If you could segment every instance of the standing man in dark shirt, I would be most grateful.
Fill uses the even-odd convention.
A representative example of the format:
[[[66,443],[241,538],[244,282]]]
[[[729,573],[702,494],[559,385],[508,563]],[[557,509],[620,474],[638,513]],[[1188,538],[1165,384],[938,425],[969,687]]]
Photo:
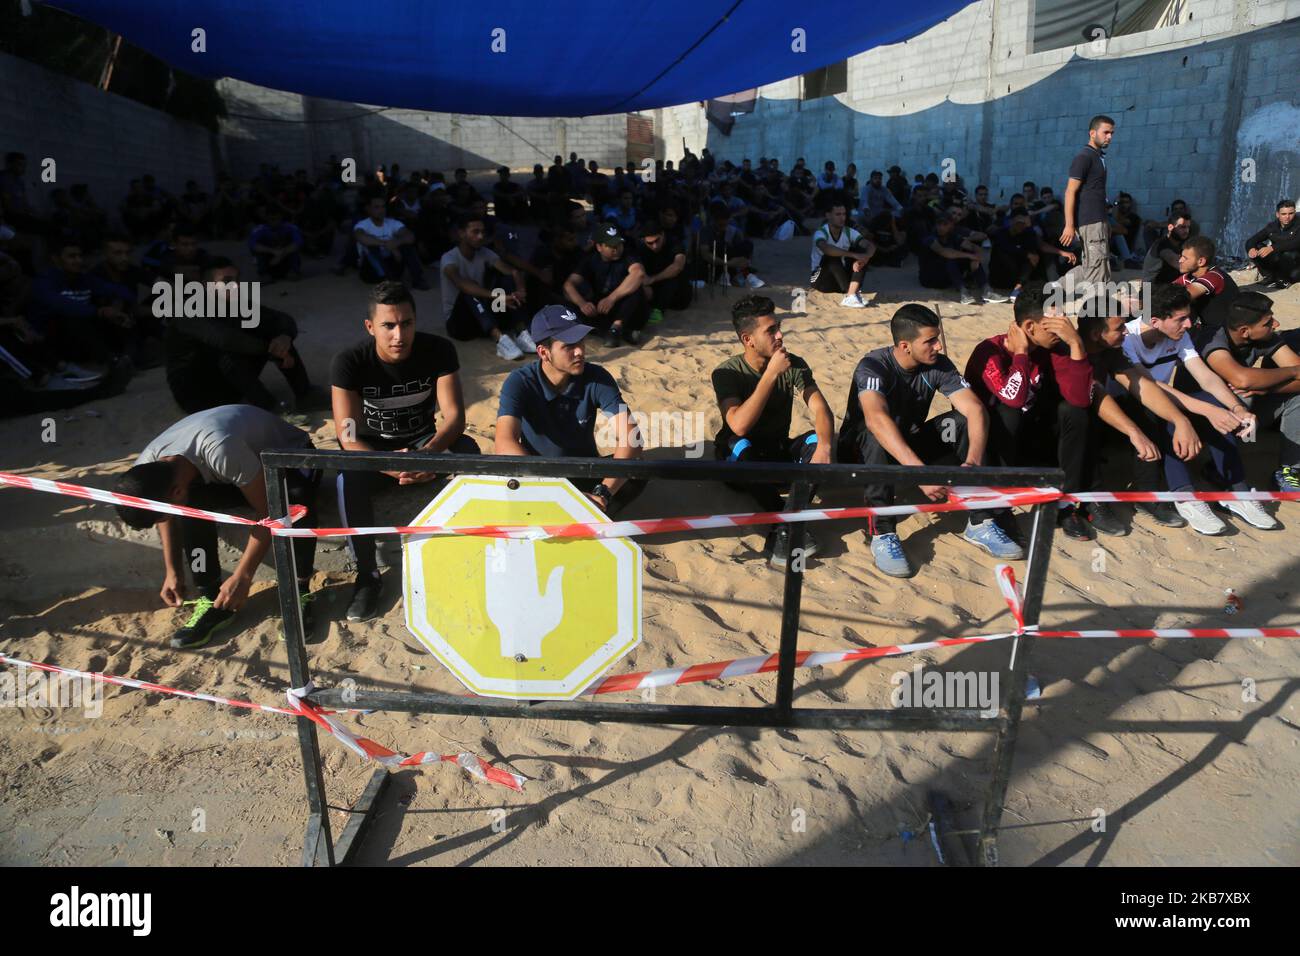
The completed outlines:
[[[1061,247],[1069,249],[1077,237],[1082,241],[1081,264],[1067,274],[1067,282],[1072,275],[1074,282],[1104,283],[1110,280],[1109,230],[1106,203],[1107,174],[1105,152],[1112,140],[1115,127],[1114,120],[1104,115],[1096,115],[1089,123],[1089,142],[1075,157],[1071,164],[1064,205],[1065,226],[1060,238]]]
[[[680,245],[666,233],[662,225],[656,220],[649,220],[643,225],[637,247],[637,257],[643,265],[646,275],[642,289],[651,309],[649,319],[652,324],[663,320],[663,309],[684,310],[690,305],[691,289],[685,276],[686,256]]]
[[[1251,236],[1246,242],[1248,256],[1256,266],[1262,279],[1270,289],[1285,289],[1291,284],[1300,280],[1300,223],[1296,219],[1296,206],[1294,200],[1284,199],[1278,202],[1276,209],[1276,219]]]
[[[1165,234],[1152,242],[1147,251],[1143,264],[1143,281],[1154,286],[1168,284],[1176,281],[1181,273],[1179,267],[1179,260],[1183,244],[1189,239],[1191,228],[1191,220],[1179,213],[1172,213],[1168,218]]]
[[[633,345],[640,345],[641,331],[649,318],[649,303],[640,290],[645,278],[645,269],[640,262],[625,251],[624,240],[615,225],[607,224],[597,230],[593,237],[596,246],[581,262],[565,283],[565,294],[581,314],[606,332],[606,347],[617,347],[624,340]]]
[[[731,461],[830,463],[834,439],[834,418],[805,360],[786,351],[780,323],[771,298],[749,294],[732,307],[733,325],[745,351],[721,363],[712,373],[712,383],[723,424],[715,440],[715,456]],[[778,523],[769,534],[766,548],[773,566],[783,570],[789,559],[790,525]],[[764,511],[780,511],[782,488],[777,485],[739,484],[732,486],[756,497]],[[793,438],[789,436],[795,394],[805,400],[816,427]],[[793,512],[808,507],[808,498],[791,495],[784,508]],[[805,536],[805,557],[816,552],[817,544],[811,535]]]
[[[341,448],[352,451],[479,453],[478,445],[465,435],[465,411],[455,345],[441,336],[415,331],[415,301],[408,286],[399,281],[382,281],[373,287],[365,327],[369,337],[335,355],[331,374],[334,426]],[[374,523],[373,495],[385,485],[421,485],[439,477],[433,472],[401,470],[393,471],[340,471],[337,478],[341,520],[346,527],[367,527]],[[376,615],[381,589],[374,536],[357,536],[349,539],[358,572],[347,615],[349,621],[363,621]],[[442,410],[442,425],[437,425],[436,412]]]
[[[899,464],[917,467],[956,459],[963,466],[983,466],[989,433],[989,416],[982,402],[941,349],[941,325],[939,317],[924,305],[906,304],[890,319],[893,344],[866,354],[855,369],[839,442],[839,461],[876,465]],[[871,518],[867,534],[877,569],[892,577],[911,577],[915,572],[896,535],[896,519],[892,517]],[[962,537],[1001,560],[1023,560],[1024,552],[989,515],[972,512]],[[865,488],[865,503],[872,508],[894,504],[893,486],[875,482]],[[927,418],[934,393],[942,392],[953,405],[953,410],[932,420]],[[948,487],[922,484],[920,491],[931,501],[947,499]]]
[[[535,455],[548,458],[600,457],[595,437],[596,411],[603,411],[609,418],[615,445],[614,460],[642,458],[642,444],[639,431],[613,377],[605,368],[585,360],[584,340],[594,329],[579,322],[579,316],[565,305],[548,305],[537,313],[530,326],[538,360],[513,371],[502,386],[495,435],[495,454],[516,456]],[[612,516],[636,498],[645,489],[644,479],[605,478],[585,493],[599,509]],[[579,478],[570,479],[583,488]]]

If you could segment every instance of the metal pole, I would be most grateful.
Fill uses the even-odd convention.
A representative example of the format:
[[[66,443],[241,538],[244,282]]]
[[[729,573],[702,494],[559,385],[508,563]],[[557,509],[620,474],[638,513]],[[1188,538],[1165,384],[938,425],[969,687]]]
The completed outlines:
[[[297,726],[309,807],[309,820],[303,854],[303,866],[334,865],[334,851],[330,828],[322,765],[315,722],[299,716]],[[311,680],[300,607],[292,540],[284,536],[273,536],[273,549],[291,684],[295,688],[305,688]],[[288,494],[285,471],[277,466],[264,465],[269,515],[278,518],[288,514]]]
[[[979,861],[982,866],[996,866],[998,862],[997,836],[1006,796],[1024,703],[1032,636],[1027,635],[1012,640],[1010,667],[1010,682],[1004,714],[1001,718],[994,753],[994,768],[979,835]],[[1026,575],[1023,610],[1025,626],[1036,625],[1040,618],[1054,531],[1057,507],[1054,501],[1036,505],[1034,510],[1029,559]]]
[[[805,523],[801,521],[790,525],[789,551],[785,573],[777,684],[776,707],[781,719],[789,720],[793,706],[793,685],[798,641],[804,561]],[[790,491],[790,505],[801,508],[811,498],[811,487],[808,482],[797,482]]]

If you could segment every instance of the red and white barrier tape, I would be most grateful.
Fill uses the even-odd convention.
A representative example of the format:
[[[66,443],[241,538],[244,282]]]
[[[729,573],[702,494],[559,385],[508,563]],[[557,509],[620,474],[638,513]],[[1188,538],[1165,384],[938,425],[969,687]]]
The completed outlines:
[[[0,472],[0,484],[97,501],[103,503],[126,506],[143,510],[230,524],[270,527],[274,533],[284,528],[283,520],[269,518],[258,520],[132,496],[119,494],[114,492],[47,479],[29,477]],[[301,505],[292,505],[289,514],[289,521],[297,521],[307,514],[307,509]]]
[[[302,699],[299,691],[289,690],[289,699],[292,709],[183,690],[149,682],[97,672],[87,672],[54,665],[15,658],[0,652],[0,663],[20,667],[84,678],[134,689],[264,712],[311,719],[357,754],[388,767],[414,766],[437,762],[455,763],[479,779],[522,792],[525,777],[492,766],[475,755],[468,753],[445,755],[429,752],[422,752],[409,756],[396,753],[371,740],[354,735],[332,716],[336,712],[318,708]]]
[[[300,716],[307,717],[322,727],[359,755],[390,768],[414,766],[437,762],[454,762],[479,779],[522,792],[526,777],[493,766],[475,755],[464,752],[452,755],[443,755],[433,752],[421,752],[411,755],[399,754],[367,738],[354,735],[328,714],[304,699],[313,689],[310,684],[307,688],[288,689],[287,695],[290,703]]]
[[[0,484],[81,498],[157,512],[233,524],[268,527],[274,536],[327,538],[363,535],[462,536],[527,539],[562,538],[622,538],[653,534],[799,522],[813,522],[885,516],[900,517],[917,513],[936,513],[1011,508],[1061,500],[1079,502],[1135,502],[1300,500],[1300,492],[1091,492],[1066,495],[1052,488],[953,488],[949,501],[877,507],[864,506],[782,512],[766,512],[535,526],[490,525],[466,527],[428,526],[397,526],[334,528],[290,528],[283,519],[268,518],[256,521],[242,517],[134,497],[67,483],[0,472]],[[289,522],[297,522],[307,511],[301,504],[290,507]]]

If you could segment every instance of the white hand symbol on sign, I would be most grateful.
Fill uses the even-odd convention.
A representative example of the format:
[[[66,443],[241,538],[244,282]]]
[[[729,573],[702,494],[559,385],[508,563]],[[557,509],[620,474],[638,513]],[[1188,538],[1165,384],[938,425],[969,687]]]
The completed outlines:
[[[544,592],[538,592],[535,542],[528,540],[504,539],[488,546],[485,552],[486,615],[499,632],[502,656],[514,657],[521,654],[528,659],[541,657],[542,639],[558,626],[563,616],[563,596],[561,586],[563,567],[552,568]]]

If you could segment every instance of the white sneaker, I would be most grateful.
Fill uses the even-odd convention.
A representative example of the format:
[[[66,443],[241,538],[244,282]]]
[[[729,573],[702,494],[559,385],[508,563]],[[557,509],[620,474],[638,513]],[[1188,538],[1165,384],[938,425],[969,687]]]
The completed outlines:
[[[971,305],[975,303],[975,298],[968,290],[962,289],[960,296],[960,303],[963,305]]]
[[[510,336],[503,333],[497,342],[496,349],[496,354],[501,358],[508,360],[517,360],[524,357],[524,353]]]
[[[766,284],[762,279],[752,272],[746,276],[746,281],[749,288],[757,289],[765,286]]]
[[[515,338],[517,343],[526,355],[533,354],[536,352],[536,345],[529,332],[526,330],[519,332]]]
[[[986,303],[1000,304],[1010,301],[1009,297],[990,289],[986,288],[983,293],[983,297]]]
[[[1225,509],[1257,529],[1268,530],[1274,530],[1280,528],[1280,523],[1262,507],[1261,503],[1256,501],[1227,501],[1221,503]]]
[[[1226,526],[1222,520],[1215,515],[1207,502],[1194,500],[1175,502],[1175,509],[1191,526],[1198,533],[1206,535],[1217,535],[1222,533],[1226,530]]]
[[[846,295],[840,304],[841,307],[858,309],[866,307],[866,304],[859,293],[855,293],[851,295]]]

